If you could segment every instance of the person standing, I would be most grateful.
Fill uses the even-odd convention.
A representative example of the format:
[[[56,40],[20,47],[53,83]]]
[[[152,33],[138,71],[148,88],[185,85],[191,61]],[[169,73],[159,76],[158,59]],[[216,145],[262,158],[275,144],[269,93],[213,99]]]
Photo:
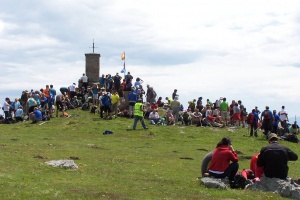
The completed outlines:
[[[282,106],[282,108],[280,112],[279,111],[279,115],[281,122],[281,124],[284,129],[284,132],[288,132],[287,123],[289,121],[288,118],[288,114],[286,110],[285,111],[285,106]]]
[[[52,98],[55,99],[56,97],[56,90],[54,89],[52,83],[50,86],[49,92],[50,90],[50,94],[52,94]],[[74,84],[76,85],[77,84],[73,83]]]
[[[84,89],[87,89],[88,83],[88,77],[83,73],[83,74],[81,78],[82,86],[86,88]]]
[[[70,96],[71,101],[74,97],[75,95],[76,97],[76,84],[74,83],[72,84],[68,87],[68,88]]]
[[[264,174],[266,177],[273,178],[286,179],[288,175],[288,164],[287,166],[288,161],[295,161],[298,159],[298,155],[296,154],[288,148],[279,144],[277,135],[275,133],[271,133],[270,135],[269,133],[268,139],[269,145],[265,147],[262,148],[259,155],[258,154],[257,166],[260,167],[264,167]]]
[[[27,101],[29,96],[28,90],[24,90],[22,93],[20,103],[21,101],[21,104],[23,107],[24,114],[27,114],[28,109],[27,105]]]
[[[244,117],[245,117],[244,113],[245,109],[244,105],[243,105],[241,100],[238,100],[238,104],[240,109],[240,117],[239,126],[242,122],[242,126],[244,129],[245,125],[245,122]]]
[[[99,102],[98,101],[99,97],[98,96],[98,85],[97,84],[93,84],[92,89],[91,87],[92,92],[93,104],[95,106],[97,106]]]
[[[220,104],[220,111],[222,120],[227,127],[228,125],[229,117],[229,113],[228,113],[229,111],[228,102],[226,102],[226,98],[224,97],[222,102]]]
[[[250,137],[252,137],[254,133],[255,138],[256,136],[257,138],[258,121],[259,118],[258,113],[257,115],[255,108],[254,110],[253,108],[251,113],[249,113],[248,118],[248,120],[247,120],[250,126]]]
[[[177,94],[177,89],[174,89],[174,92],[172,94],[172,99],[175,99],[176,96],[180,96]]]
[[[178,100],[178,96],[176,95],[174,99],[171,103],[170,106],[172,109],[172,113],[175,118],[175,124],[173,125],[177,124],[179,116],[179,112],[180,106],[181,105],[179,101]]]
[[[210,164],[208,169],[209,173],[209,177],[210,176],[217,178],[223,178],[228,177],[231,184],[234,180],[234,178],[237,172],[239,167],[238,162],[238,156],[233,148],[231,143],[231,139],[227,137],[224,137],[217,145],[216,149],[214,150]]]
[[[120,104],[119,103],[119,98],[120,98],[116,90],[112,90],[111,101],[112,106],[111,104],[113,115],[114,113],[115,118],[117,118],[118,114],[118,108]]]
[[[278,134],[278,124],[280,120],[280,119],[279,115],[276,114],[276,110],[273,110],[273,115],[274,119],[273,122],[272,126],[273,124],[272,129],[272,133]]]
[[[9,105],[10,99],[7,97],[6,97],[4,102],[3,105],[3,109],[5,116],[5,121],[6,123],[8,119],[11,115],[10,114],[10,103]]]
[[[121,75],[120,77],[118,73],[117,72],[113,79],[114,80],[113,85],[114,83],[114,90],[118,91],[120,87],[121,83],[121,78],[122,80]]]
[[[105,85],[106,79],[104,74],[102,74],[102,75],[99,79],[99,87],[101,88],[103,88],[107,85]]]
[[[148,128],[145,124],[143,116],[144,116],[143,105],[141,102],[142,102],[142,99],[139,98],[135,104],[134,107],[134,119],[133,130],[136,130],[136,126],[138,121],[141,121],[141,123],[144,129],[148,129]]]
[[[274,119],[272,113],[269,109],[269,106],[266,106],[266,108],[262,113],[260,119],[261,122],[262,120],[262,127],[260,128],[264,129],[264,133],[267,139],[269,133],[271,133],[272,129],[272,124]]]
[[[137,96],[136,93],[135,93],[133,88],[132,87],[131,91],[128,96],[129,106],[129,112],[128,110],[129,114],[129,117],[133,117],[133,111],[135,104],[137,100]]]

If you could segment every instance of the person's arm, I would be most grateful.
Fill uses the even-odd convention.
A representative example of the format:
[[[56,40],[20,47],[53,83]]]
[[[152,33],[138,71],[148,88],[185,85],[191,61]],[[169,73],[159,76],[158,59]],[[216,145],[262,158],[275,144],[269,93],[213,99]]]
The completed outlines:
[[[232,154],[231,159],[229,159],[233,162],[238,162],[238,156],[235,151],[232,145],[230,145],[229,148]]]
[[[298,160],[298,155],[296,154],[288,148],[287,147],[287,152],[289,161],[294,161]]]

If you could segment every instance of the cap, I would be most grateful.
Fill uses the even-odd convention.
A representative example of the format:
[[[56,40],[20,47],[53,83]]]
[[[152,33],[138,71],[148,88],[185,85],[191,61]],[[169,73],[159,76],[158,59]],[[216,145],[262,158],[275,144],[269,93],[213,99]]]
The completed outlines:
[[[268,136],[268,141],[269,141],[273,138],[277,138],[278,139],[277,135],[274,133],[270,133]]]

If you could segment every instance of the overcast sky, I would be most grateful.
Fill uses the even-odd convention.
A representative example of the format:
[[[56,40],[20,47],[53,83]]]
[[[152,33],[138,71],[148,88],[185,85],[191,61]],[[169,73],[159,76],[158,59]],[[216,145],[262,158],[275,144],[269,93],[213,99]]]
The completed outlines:
[[[187,102],[200,96],[213,101],[221,97],[227,97],[228,101],[241,99],[248,111],[257,105],[262,111],[267,104],[272,109],[279,110],[284,104],[291,117],[300,114],[299,102],[300,98],[299,88],[300,66],[299,54],[300,50],[300,0],[284,1],[273,0],[269,1],[211,0],[207,1],[199,0],[178,1],[164,0],[53,0],[49,1],[31,0],[22,1],[16,0],[5,1],[1,0],[0,13],[0,91],[1,105],[7,95],[11,98],[20,97],[22,90],[44,88],[46,84],[53,84],[58,91],[61,86],[67,86],[77,81],[85,70],[85,53],[91,53],[93,38],[96,46],[95,52],[101,54],[100,65],[100,74],[114,74],[121,71],[123,62],[120,58],[122,52],[126,51],[126,69],[130,71],[134,78],[139,77],[145,81],[144,85],[151,84],[161,97],[170,96],[176,87],[182,103],[187,108]]]

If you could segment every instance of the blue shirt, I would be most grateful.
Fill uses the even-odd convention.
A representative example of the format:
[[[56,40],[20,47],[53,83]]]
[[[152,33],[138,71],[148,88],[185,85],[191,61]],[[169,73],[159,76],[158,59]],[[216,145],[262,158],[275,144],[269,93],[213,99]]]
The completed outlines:
[[[274,119],[273,126],[278,126],[278,124],[280,120],[280,119],[279,115],[275,114],[274,115]]]
[[[256,112],[252,112],[252,113],[254,116],[254,120],[253,121],[254,123],[258,123],[259,116],[258,115]]]
[[[23,109],[19,108],[16,112],[16,114],[15,112],[16,117],[21,117],[23,114]]]
[[[136,93],[132,92],[130,92],[128,97],[129,101],[133,101],[136,102],[137,101],[137,97]]]
[[[37,119],[42,119],[42,114],[40,110],[36,110],[32,112],[35,114],[35,115]]]
[[[56,90],[54,88],[50,88],[49,90],[51,95],[52,94],[55,99],[56,94]]]
[[[103,87],[105,82],[105,78],[104,77],[100,77],[99,80],[100,87]]]

